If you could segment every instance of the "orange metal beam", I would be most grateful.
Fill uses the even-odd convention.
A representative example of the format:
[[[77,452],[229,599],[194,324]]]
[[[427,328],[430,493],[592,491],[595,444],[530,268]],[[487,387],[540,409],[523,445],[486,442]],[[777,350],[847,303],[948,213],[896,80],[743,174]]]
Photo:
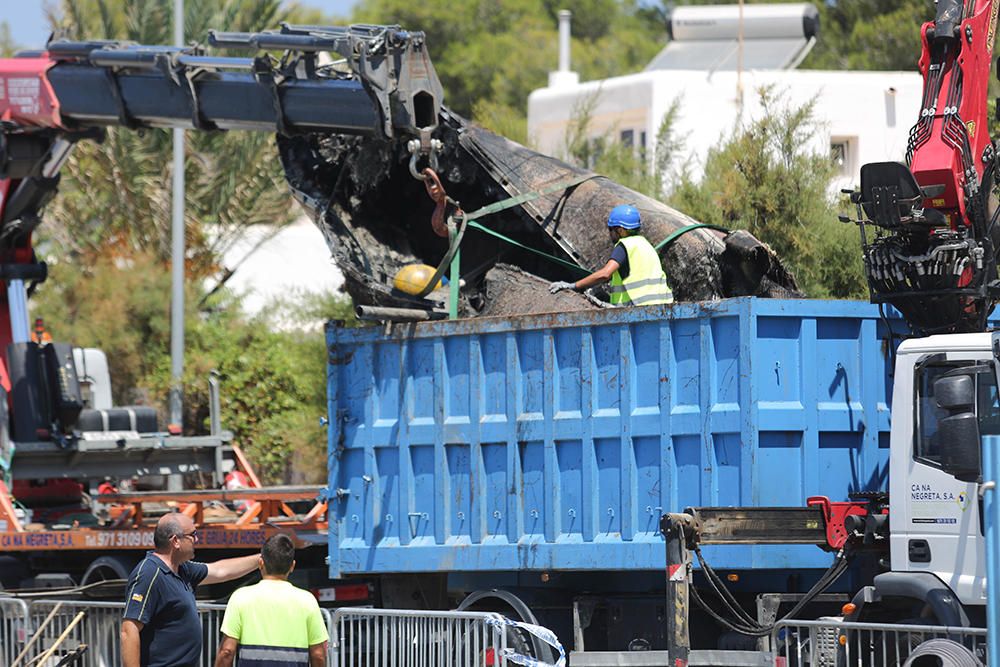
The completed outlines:
[[[0,519],[8,518],[8,530],[0,532],[0,551],[27,551],[48,549],[62,551],[106,549],[147,549],[152,547],[152,526],[144,521],[144,502],[176,503],[182,513],[192,518],[202,534],[200,546],[205,548],[242,549],[259,547],[265,538],[277,530],[312,533],[321,533],[327,529],[326,517],[327,505],[321,502],[315,503],[306,515],[295,514],[288,505],[289,501],[315,500],[319,492],[319,487],[276,487],[260,489],[219,490],[215,489],[177,492],[142,492],[101,495],[100,502],[110,506],[113,522],[111,526],[78,528],[63,530],[26,531],[17,518],[6,486],[0,481]],[[207,501],[253,500],[251,506],[234,521],[206,523],[204,507]]]
[[[302,524],[307,526],[318,522],[326,516],[327,508],[327,503],[323,502],[319,502],[313,507],[307,515],[302,518]]]
[[[312,500],[318,497],[322,487],[269,487],[265,488],[219,489],[190,490],[173,492],[159,491],[105,494],[100,497],[101,501],[107,503],[168,502],[188,503],[213,501],[230,502],[237,500],[266,501],[280,501],[284,502]]]
[[[237,526],[245,526],[255,519],[262,511],[262,504],[258,502],[251,505],[238,519],[236,523]]]
[[[153,527],[149,526],[141,529],[108,530],[97,528],[84,528],[55,531],[0,532],[0,552],[12,552],[67,551],[132,550],[141,551],[153,548]],[[300,547],[307,543],[299,536],[309,533],[321,533],[326,526],[319,524],[314,528],[298,525],[277,525],[255,524],[245,526],[210,524],[200,528],[198,548],[244,551],[257,550],[267,537],[277,532],[289,532]]]
[[[258,488],[263,486],[260,481],[255,472],[252,465],[241,449],[238,445],[233,444],[232,448],[236,461],[238,469],[242,470],[248,477],[253,487]]]

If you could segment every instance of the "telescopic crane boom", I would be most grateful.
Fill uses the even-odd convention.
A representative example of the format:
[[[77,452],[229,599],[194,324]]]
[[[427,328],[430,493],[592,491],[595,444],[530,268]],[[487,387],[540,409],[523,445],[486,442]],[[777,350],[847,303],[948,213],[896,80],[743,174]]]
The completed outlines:
[[[142,45],[119,41],[51,41],[45,50],[0,60],[0,279],[8,284],[0,304],[0,351],[10,343],[29,340],[24,284],[45,279],[45,265],[35,260],[30,237],[40,221],[40,211],[56,192],[61,167],[77,140],[100,139],[106,127],[264,130],[287,136],[311,132],[329,132],[386,138],[413,137],[413,152],[431,156],[436,145],[431,139],[441,109],[443,93],[427,51],[424,33],[403,30],[399,26],[357,25],[346,27],[282,25],[278,30],[255,33],[210,32],[207,44],[222,50],[249,52],[249,57],[213,55],[200,46],[184,48]],[[0,354],[0,385],[11,388],[7,370]],[[331,62],[328,53],[337,54],[343,59]]]

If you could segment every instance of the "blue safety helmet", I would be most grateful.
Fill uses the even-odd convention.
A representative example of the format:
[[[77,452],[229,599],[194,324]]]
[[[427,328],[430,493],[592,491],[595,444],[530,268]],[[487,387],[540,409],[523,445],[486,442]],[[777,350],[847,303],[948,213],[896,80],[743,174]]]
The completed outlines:
[[[608,217],[607,224],[608,228],[619,227],[630,230],[639,229],[641,225],[640,213],[636,207],[631,205],[620,205],[613,208]]]

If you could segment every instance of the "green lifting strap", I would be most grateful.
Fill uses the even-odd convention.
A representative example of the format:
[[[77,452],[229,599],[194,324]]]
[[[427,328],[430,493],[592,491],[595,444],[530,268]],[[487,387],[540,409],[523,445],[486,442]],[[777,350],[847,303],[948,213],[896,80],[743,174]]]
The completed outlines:
[[[464,218],[460,218],[462,222],[461,226],[456,228],[453,217],[449,217],[448,223],[449,233],[449,247],[445,255],[442,259],[431,278],[424,287],[416,296],[419,298],[424,298],[433,290],[444,273],[450,266],[454,258],[458,251],[468,225]],[[449,299],[457,298],[458,285],[450,285],[450,292]]]
[[[573,178],[549,186],[540,190],[521,194],[483,207],[473,212],[459,216],[461,224],[452,235],[449,248],[431,279],[416,297],[423,298],[429,294],[456,256],[467,228],[472,227],[505,241],[587,275],[588,271],[578,265],[527,246],[474,222],[475,219],[494,213],[511,208],[554,192],[568,189],[593,178],[601,178],[596,174],[580,174]],[[454,311],[457,301],[458,282],[452,279],[449,294],[450,310]],[[449,228],[453,227],[449,218]]]
[[[731,230],[721,226],[708,223],[698,223],[686,226],[674,231],[663,240],[654,246],[655,251],[659,251],[664,247],[668,245],[679,237],[688,232],[701,228],[707,228],[730,234]]]
[[[525,245],[478,223],[474,222],[478,218],[511,208],[555,192],[568,189],[593,178],[604,178],[597,174],[580,174],[573,178],[546,187],[540,190],[521,194],[483,207],[465,216],[469,226],[508,243],[566,267],[584,275],[588,275],[589,271],[574,263]]]
[[[568,189],[593,178],[604,178],[596,174],[580,174],[573,178],[551,185],[539,190],[521,194],[486,206],[466,215],[466,220],[471,221],[527,202],[558,191]]]
[[[474,221],[469,221],[468,226],[504,241],[519,248],[523,249],[585,275],[590,274],[587,270],[577,264],[568,261],[523,244],[504,235],[488,228]]]

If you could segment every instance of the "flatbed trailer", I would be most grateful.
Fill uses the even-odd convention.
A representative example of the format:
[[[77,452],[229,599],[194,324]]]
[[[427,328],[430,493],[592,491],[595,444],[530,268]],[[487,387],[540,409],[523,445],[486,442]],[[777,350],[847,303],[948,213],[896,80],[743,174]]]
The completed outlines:
[[[263,487],[240,448],[231,444],[232,435],[224,431],[211,436],[181,437],[164,434],[154,437],[113,437],[75,440],[63,448],[48,442],[43,449],[15,443],[12,485],[0,480],[0,589],[43,588],[73,589],[124,579],[146,551],[152,549],[155,523],[166,512],[179,512],[191,517],[199,534],[198,556],[208,561],[256,551],[270,535],[280,531],[291,535],[300,549],[298,583],[320,589],[327,579],[324,562],[327,531],[325,494],[320,486],[285,486]],[[126,480],[155,489],[119,492],[109,480]],[[228,475],[239,473],[239,488],[226,488]],[[177,483],[211,487],[170,490]],[[118,589],[109,586],[101,594],[114,599]]]
[[[28,530],[8,511],[9,503],[0,503],[0,520],[8,521],[9,528],[0,533],[0,549],[6,552],[31,552],[40,549],[56,552],[115,549],[130,550],[152,549],[155,516],[151,517],[145,506],[152,503],[178,507],[180,512],[192,518],[198,531],[198,543],[200,549],[257,549],[268,536],[280,531],[294,535],[303,546],[325,539],[326,523],[326,502],[318,499],[322,487],[300,486],[280,487],[241,489],[212,489],[174,492],[158,491],[99,495],[101,504],[116,505],[123,510],[113,522],[106,526],[67,526],[61,529]],[[206,516],[206,503],[250,502],[249,506],[233,521]],[[311,502],[312,506],[307,513],[296,512],[289,506],[289,502]]]

